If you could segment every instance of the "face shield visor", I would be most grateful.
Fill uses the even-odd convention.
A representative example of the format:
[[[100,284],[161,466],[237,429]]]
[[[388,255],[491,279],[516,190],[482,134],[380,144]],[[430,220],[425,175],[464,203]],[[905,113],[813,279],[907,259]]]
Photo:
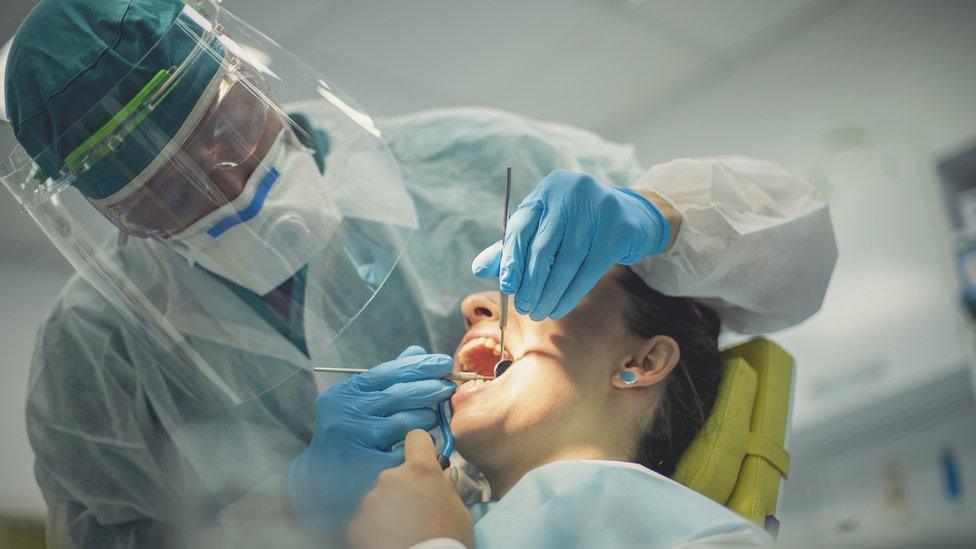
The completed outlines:
[[[179,233],[198,220],[239,196],[278,132],[286,129],[275,111],[269,118],[270,105],[261,99],[270,93],[263,77],[247,64],[232,71],[221,70],[214,85],[214,98],[201,105],[206,110],[189,129],[188,135],[156,168],[144,174],[108,198],[89,200],[124,233],[142,238],[153,237],[167,238]],[[231,62],[240,63],[232,57]]]
[[[187,6],[152,49],[186,45],[189,53],[174,65],[162,67],[148,80],[134,71],[122,77],[116,86],[43,151],[32,154],[18,147],[0,167],[0,179],[74,267],[151,344],[159,382],[170,384],[201,400],[238,403],[259,397],[318,360],[363,310],[388,278],[416,225],[416,216],[396,163],[369,116],[311,68],[212,1]],[[144,59],[160,58],[149,50]]]

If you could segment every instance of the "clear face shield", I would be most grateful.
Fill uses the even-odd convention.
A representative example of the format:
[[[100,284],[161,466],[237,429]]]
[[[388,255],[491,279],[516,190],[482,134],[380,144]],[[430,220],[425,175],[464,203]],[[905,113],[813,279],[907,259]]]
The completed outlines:
[[[152,353],[164,380],[200,400],[237,403],[257,398],[310,366],[359,315],[390,275],[416,224],[416,216],[395,161],[370,118],[308,66],[213,1],[186,6],[155,48],[191,43],[188,54],[177,66],[163,67],[147,82],[127,75],[49,147],[33,157],[20,147],[0,166],[0,180],[84,278],[136,329],[153,341]]]

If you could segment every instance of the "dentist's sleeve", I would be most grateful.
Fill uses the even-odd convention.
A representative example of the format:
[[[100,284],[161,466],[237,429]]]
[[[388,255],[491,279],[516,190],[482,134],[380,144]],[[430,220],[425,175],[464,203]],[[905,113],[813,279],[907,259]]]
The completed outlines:
[[[725,157],[712,159],[680,159],[652,167],[632,186],[637,191],[658,193],[682,215],[682,222],[673,247],[666,253],[648,258],[631,267],[649,286],[667,295],[691,297],[715,310],[726,327],[743,334],[760,334],[785,328],[805,320],[820,308],[837,256],[837,250],[827,204],[821,195],[801,179],[791,175],[774,163],[740,157]]]

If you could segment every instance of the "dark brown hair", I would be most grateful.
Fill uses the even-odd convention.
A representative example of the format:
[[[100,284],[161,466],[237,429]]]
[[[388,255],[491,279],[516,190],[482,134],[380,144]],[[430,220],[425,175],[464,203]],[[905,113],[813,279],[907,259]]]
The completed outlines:
[[[636,462],[668,477],[673,475],[678,460],[704,424],[713,406],[721,374],[721,360],[717,343],[720,326],[719,318],[714,311],[689,299],[666,296],[650,288],[631,269],[622,269],[618,281],[630,300],[624,312],[624,320],[629,330],[638,337],[649,339],[659,335],[669,336],[676,341],[680,350],[680,359],[672,372],[665,380],[661,400],[652,418],[642,424],[634,454]]]

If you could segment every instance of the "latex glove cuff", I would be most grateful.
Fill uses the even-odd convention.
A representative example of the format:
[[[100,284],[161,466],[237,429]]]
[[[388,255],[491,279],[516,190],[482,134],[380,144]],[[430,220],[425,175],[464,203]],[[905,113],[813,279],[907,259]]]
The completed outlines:
[[[670,225],[661,211],[648,199],[639,192],[629,187],[615,187],[615,190],[619,191],[628,196],[625,200],[634,205],[647,216],[646,223],[641,225],[647,228],[646,234],[650,236],[658,236],[657,240],[650,238],[645,242],[645,246],[629,253],[620,258],[619,263],[626,265],[636,263],[649,256],[656,255],[666,251],[670,236]]]

